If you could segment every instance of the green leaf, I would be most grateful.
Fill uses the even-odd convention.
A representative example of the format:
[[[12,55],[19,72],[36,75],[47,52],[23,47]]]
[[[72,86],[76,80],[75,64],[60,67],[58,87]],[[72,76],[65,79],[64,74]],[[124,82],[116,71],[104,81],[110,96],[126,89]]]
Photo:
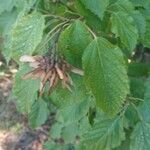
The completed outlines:
[[[50,135],[53,139],[60,138],[61,137],[62,127],[63,129],[63,124],[58,122],[55,122],[57,123],[53,124],[50,130]]]
[[[128,67],[128,75],[133,77],[137,77],[148,76],[149,74],[150,68],[149,64],[139,63],[138,63],[133,62],[129,64]]]
[[[88,88],[90,88],[96,99],[97,106],[101,108],[102,110],[111,115],[113,115],[117,113],[121,110],[121,107],[126,97],[126,96],[129,92],[129,85],[128,80],[127,73],[124,60],[123,55],[120,49],[117,47],[113,45],[105,39],[103,38],[98,38],[94,40],[93,40],[89,46],[87,48],[83,56],[83,65],[85,73],[85,82]]]
[[[123,118],[117,117],[110,119],[109,119],[106,117],[105,116],[102,120],[102,117],[98,122],[98,119],[94,125],[93,125],[92,129],[87,132],[83,137],[83,142],[84,142],[86,146],[86,150],[92,150],[90,149],[99,150],[110,150],[120,145],[121,143],[125,138],[125,134],[123,128]]]
[[[115,149],[112,150],[130,150],[130,138],[127,138],[130,136],[131,132],[131,130],[126,130],[125,134],[126,132],[126,139],[123,141],[122,142],[120,146],[115,148]]]
[[[66,144],[72,143],[75,142],[76,137],[78,134],[78,130],[79,132],[78,128],[78,124],[76,123],[71,123],[69,124],[62,129],[62,136]]]
[[[17,17],[17,12],[18,11],[14,10],[10,12],[3,12],[0,16],[0,35],[2,32],[3,37],[5,35],[8,35],[10,31],[13,24],[14,24]]]
[[[12,30],[11,35],[11,44],[10,51],[12,52],[12,56],[13,58],[17,59],[21,56],[25,54],[30,55],[33,53],[36,47],[40,42],[42,38],[44,26],[44,18],[41,14],[37,12],[32,12],[34,13],[28,14],[29,15],[19,17],[19,18],[15,24]]]
[[[55,142],[51,140],[49,140],[45,142],[44,145],[44,150],[66,150],[66,148],[64,144],[60,143],[60,144]]]
[[[83,79],[82,77],[78,75],[73,75],[72,73],[71,77],[73,82],[72,91],[72,92],[67,89],[64,89],[61,85],[57,86],[57,88],[51,93],[50,97],[53,103],[58,107],[62,108],[68,106],[70,106],[76,103],[82,102],[83,101],[89,97],[89,93],[88,95],[84,84]]]
[[[146,30],[144,36],[143,42],[144,46],[150,48],[150,20],[147,20],[146,23]]]
[[[146,8],[150,3],[150,1],[148,0],[129,0],[136,6],[141,6],[142,8],[142,6]]]
[[[138,32],[136,27],[134,26],[133,22],[133,18],[129,16],[129,15],[125,13],[120,11],[120,12],[113,13],[111,19],[112,24],[112,28],[111,29],[114,34],[116,34],[117,37],[120,37],[121,42],[128,50],[132,52],[134,49],[137,43],[138,36]]]
[[[1,13],[5,11],[11,11],[14,5],[14,0],[0,0],[0,13]]]
[[[90,101],[89,99],[85,99],[85,100],[78,103],[75,103],[71,105],[66,105],[66,107],[63,107],[59,109],[57,114],[56,116],[56,120],[59,122],[65,123],[66,125],[73,122],[76,122],[86,115],[89,109],[90,105]]]
[[[91,27],[93,31],[99,31],[101,28],[101,24],[102,22],[98,16],[94,14],[88,9],[86,9],[84,5],[81,1],[82,0],[76,0],[75,2],[75,6],[78,12],[81,16],[84,16],[86,24]]]
[[[29,79],[27,80],[22,80],[22,76],[26,73],[30,71],[30,68],[27,66],[21,66],[17,74],[16,75],[15,80],[15,84],[13,88],[13,92],[17,99],[17,103],[18,109],[21,111],[19,112],[25,113],[29,113],[31,111],[31,107],[34,102],[34,100],[35,100],[37,96],[37,92],[40,86],[40,81],[38,80]]]
[[[141,39],[143,38],[146,28],[146,24],[144,16],[138,11],[134,11],[133,13],[132,11],[132,16],[134,20],[135,24],[137,28]]]
[[[118,11],[122,11],[129,14],[133,12],[131,11],[134,11],[134,8],[132,4],[129,0],[117,0],[114,4],[110,5],[112,7],[110,7],[112,11],[117,12]]]
[[[134,127],[137,122],[139,119],[137,112],[134,108],[133,110],[133,106],[129,105],[126,111],[125,110],[125,114],[126,124],[127,122],[126,128],[133,127]]]
[[[30,126],[34,128],[37,127],[41,126],[47,119],[49,114],[49,110],[46,102],[42,99],[39,99],[35,101],[32,105],[31,110],[29,114],[29,122]]]
[[[138,98],[139,98],[143,99],[144,97],[144,80],[140,78],[137,78],[133,77],[135,78],[130,78],[130,90],[133,97]]]
[[[135,127],[132,134],[131,135],[131,139],[130,150],[149,150],[150,146],[150,124],[141,122],[139,122]]]
[[[150,78],[149,78],[146,83],[145,87],[144,102],[140,105],[138,109],[142,116],[142,119],[146,122],[150,123],[150,116],[149,118],[150,110]]]
[[[88,9],[93,13],[99,17],[101,20],[103,18],[104,14],[104,13],[106,9],[109,4],[109,0],[93,0],[95,1],[87,0],[81,0],[81,1],[87,9]]]
[[[86,27],[81,21],[77,20],[63,31],[60,36],[59,42],[60,50],[64,55],[68,61],[69,62],[74,65],[78,67],[81,67],[81,60],[84,49],[85,49],[92,39],[92,38],[89,32]]]

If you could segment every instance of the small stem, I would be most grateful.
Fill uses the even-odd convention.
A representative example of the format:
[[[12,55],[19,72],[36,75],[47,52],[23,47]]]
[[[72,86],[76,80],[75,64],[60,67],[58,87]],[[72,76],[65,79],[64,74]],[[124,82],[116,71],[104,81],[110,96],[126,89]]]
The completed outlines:
[[[92,35],[94,38],[95,40],[97,37],[93,31],[85,24],[88,30]]]
[[[52,33],[58,28],[66,24],[67,22],[68,24],[68,21],[64,21],[66,22],[63,22],[54,27],[47,35],[50,35]]]
[[[53,17],[54,19],[58,19],[64,21],[68,21],[70,20],[64,17],[51,14],[45,14],[44,17]]]
[[[144,100],[139,98],[131,97],[129,97],[130,100],[134,100],[141,101],[143,102]]]
[[[136,111],[139,117],[140,121],[143,121],[143,118],[139,111],[134,103],[130,102],[130,103],[132,106]]]

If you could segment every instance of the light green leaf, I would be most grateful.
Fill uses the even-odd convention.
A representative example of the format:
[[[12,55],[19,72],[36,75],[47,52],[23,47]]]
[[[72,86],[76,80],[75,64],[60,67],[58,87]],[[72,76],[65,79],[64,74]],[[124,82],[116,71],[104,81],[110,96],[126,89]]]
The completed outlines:
[[[138,109],[142,116],[142,119],[146,122],[150,123],[150,116],[149,118],[150,110],[150,78],[149,78],[146,83],[146,85],[144,97],[144,102],[140,105]]]
[[[126,128],[133,127],[134,127],[139,119],[137,112],[134,108],[133,110],[133,106],[129,105],[126,111],[125,112],[126,124],[127,122],[126,127]]]
[[[37,96],[37,92],[40,86],[40,81],[38,80],[29,79],[27,80],[22,80],[22,76],[26,73],[29,72],[30,68],[27,66],[21,66],[17,74],[16,75],[15,80],[15,84],[13,88],[13,92],[17,99],[17,105],[19,110],[23,113],[29,113],[31,111],[31,107],[34,102],[34,100],[35,100]]]
[[[128,138],[126,138],[126,140],[122,142],[120,146],[112,150],[129,150],[130,148],[129,149],[130,145],[130,139]],[[130,134],[126,135],[129,136],[129,135]]]
[[[145,19],[142,14],[138,11],[134,11],[133,13],[132,11],[132,16],[134,20],[136,26],[138,30],[139,34],[141,38],[144,36],[146,25]]]
[[[133,18],[129,16],[129,15],[125,13],[120,11],[120,12],[113,13],[111,19],[112,24],[112,28],[111,29],[114,34],[116,34],[117,37],[120,37],[121,42],[128,50],[132,52],[134,49],[137,43],[138,36],[138,32],[136,27],[134,26],[133,22]]]
[[[111,44],[110,42],[103,38],[98,38],[94,40],[93,40],[89,46],[87,48],[84,53],[83,58],[83,65],[85,73],[85,82],[88,88],[90,88],[96,99],[97,106],[101,108],[102,110],[111,115],[113,115],[117,113],[121,110],[122,105],[125,100],[126,96],[129,92],[129,85],[128,80],[127,73],[124,60],[123,55],[120,49],[117,47]]]
[[[148,0],[129,0],[136,6],[142,6],[146,8],[150,3],[150,1]]]
[[[131,139],[130,150],[149,150],[150,146],[150,124],[141,122],[139,122],[135,127],[132,134],[131,135]]]
[[[84,4],[80,1],[82,0],[76,0],[75,2],[75,6],[78,12],[81,16],[84,16],[86,24],[91,27],[93,31],[99,31],[101,28],[101,24],[102,22],[100,18],[96,15],[92,13],[89,9],[85,8]]]
[[[89,32],[86,28],[86,26],[80,21],[78,20],[76,21],[68,27],[61,33],[59,42],[60,50],[64,55],[68,61],[69,62],[73,65],[78,66],[76,67],[81,67],[81,60],[84,49],[85,49],[92,39],[92,38]]]
[[[140,78],[138,78],[132,77],[134,78],[130,78],[130,89],[132,96],[136,98],[139,98],[143,99],[144,95],[144,80]]]
[[[0,13],[4,12],[5,11],[11,11],[14,6],[14,0],[0,0]]]
[[[63,124],[58,122],[57,122],[53,124],[50,131],[50,135],[53,139],[58,138],[62,137],[61,136],[62,128],[63,128]]]
[[[133,10],[134,12],[134,8],[132,3],[128,0],[118,0],[113,4],[111,6],[111,10],[113,10],[115,12],[120,11],[124,11],[126,13],[132,13]]]
[[[29,122],[30,126],[34,128],[37,127],[41,126],[47,119],[49,114],[49,110],[47,104],[44,100],[40,98],[41,99],[36,100],[32,105],[31,110],[29,114]]]
[[[65,105],[67,106],[59,109],[57,114],[56,116],[56,120],[59,122],[65,123],[66,125],[73,122],[76,122],[86,115],[89,109],[90,105],[90,101],[89,99],[85,99],[84,101],[77,103],[75,103],[71,105]]]
[[[42,38],[44,26],[44,18],[40,13],[34,12],[30,14],[27,14],[29,15],[19,17],[19,18],[15,24],[12,30],[11,35],[11,44],[10,51],[12,51],[12,57],[16,59],[17,59],[21,56],[25,54],[30,55],[33,53],[36,47],[40,42]]]
[[[144,36],[143,42],[144,46],[150,48],[150,20],[147,20],[146,23],[146,30]]]
[[[65,145],[61,143],[57,143],[51,140],[49,140],[45,142],[44,145],[44,150],[66,150],[66,149]]]
[[[83,137],[83,142],[85,143],[84,145],[86,146],[86,150],[92,150],[90,149],[97,150],[111,150],[116,147],[120,145],[121,143],[125,138],[125,134],[123,128],[123,118],[117,117],[110,119],[109,119],[105,117],[105,118],[102,119],[102,118],[98,121],[97,119],[96,123],[93,126]]]
[[[0,16],[0,35],[2,32],[3,37],[5,35],[8,35],[13,24],[14,24],[17,17],[17,12],[18,11],[14,10],[10,12],[3,12]]]
[[[78,130],[79,132],[78,127],[78,123],[71,123],[69,124],[62,129],[62,136],[66,144],[67,144],[75,142],[76,137],[78,134]]]
[[[62,107],[70,106],[76,103],[82,102],[83,101],[89,97],[89,93],[88,95],[84,84],[83,79],[81,76],[77,75],[71,75],[72,81],[73,81],[72,92],[67,89],[64,89],[61,85],[56,87],[55,90],[51,93],[50,97],[52,101],[56,106],[57,104],[57,107],[64,108]]]
[[[93,0],[95,1],[87,0],[81,0],[81,1],[87,9],[88,9],[96,15],[101,19],[103,18],[104,14],[104,13],[106,9],[109,4],[109,0]]]

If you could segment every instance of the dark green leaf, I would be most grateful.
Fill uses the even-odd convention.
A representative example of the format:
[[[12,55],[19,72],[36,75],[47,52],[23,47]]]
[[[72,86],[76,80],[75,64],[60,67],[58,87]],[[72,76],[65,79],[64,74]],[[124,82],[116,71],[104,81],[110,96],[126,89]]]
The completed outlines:
[[[150,70],[150,66],[148,64],[140,63],[133,63],[135,62],[131,63],[128,65],[128,75],[133,77],[137,77],[148,76]]]
[[[98,39],[93,40],[89,46],[87,48],[83,56],[83,63],[85,74],[85,82],[88,88],[90,88],[96,99],[97,105],[98,106],[106,112],[111,115],[113,115],[119,112],[128,92],[129,94],[129,87],[127,73],[124,60],[123,55],[120,49],[117,47],[113,45],[105,39],[101,38],[96,38]]]
[[[139,78],[130,78],[130,85],[131,95],[136,98],[140,98],[143,99],[144,97],[144,83],[143,79]]]

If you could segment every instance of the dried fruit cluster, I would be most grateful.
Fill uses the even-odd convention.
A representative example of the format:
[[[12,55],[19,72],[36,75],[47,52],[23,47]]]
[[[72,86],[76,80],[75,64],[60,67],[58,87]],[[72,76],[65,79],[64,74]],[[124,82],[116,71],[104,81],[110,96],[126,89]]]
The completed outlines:
[[[66,62],[65,60],[61,58],[57,59],[52,56],[51,57],[47,56],[38,56],[40,55],[33,56],[29,56],[25,55],[20,58],[21,63],[22,62],[28,62],[30,67],[34,68],[35,69],[28,73],[23,76],[23,79],[27,79],[30,78],[35,79],[40,78],[41,82],[39,92],[40,97],[43,94],[44,88],[47,82],[49,82],[49,91],[57,85],[59,79],[60,80],[61,80],[63,89],[64,88],[66,88],[71,91],[71,85],[73,84],[68,72],[73,72],[80,75],[83,75],[83,71],[74,67]]]

